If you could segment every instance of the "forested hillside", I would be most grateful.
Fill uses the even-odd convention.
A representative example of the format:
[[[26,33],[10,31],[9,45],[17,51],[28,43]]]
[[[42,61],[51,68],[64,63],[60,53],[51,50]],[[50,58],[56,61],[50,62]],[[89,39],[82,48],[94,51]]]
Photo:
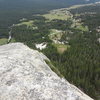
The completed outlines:
[[[0,0],[0,37],[8,37],[8,34],[5,34],[9,31],[8,28],[10,26],[14,23],[18,23],[19,19],[24,17],[26,17],[24,18],[29,17],[34,14],[38,13],[41,14],[39,13],[44,13],[48,11],[49,10],[59,8],[68,7],[72,5],[78,4],[91,3],[95,2],[100,1],[100,0],[88,0],[90,1],[84,0]]]

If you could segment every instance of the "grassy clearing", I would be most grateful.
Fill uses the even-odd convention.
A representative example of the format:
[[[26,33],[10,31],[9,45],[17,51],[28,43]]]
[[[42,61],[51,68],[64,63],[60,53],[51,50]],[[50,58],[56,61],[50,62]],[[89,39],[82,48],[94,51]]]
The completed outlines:
[[[62,36],[63,32],[64,31],[53,29],[51,29],[50,32],[49,38],[52,40],[60,40]]]
[[[69,45],[61,44],[54,44],[53,42],[53,44],[57,49],[58,53],[61,54],[65,52],[69,47],[70,49],[70,46]]]
[[[23,22],[22,22],[16,25],[16,26],[27,25],[28,27],[32,27],[34,22],[33,20],[29,20],[31,21]]]
[[[76,27],[76,29],[87,32],[88,30],[89,32],[89,30],[87,26],[79,25]]]
[[[2,45],[7,44],[8,40],[7,38],[3,38],[1,39],[0,40],[0,45]]]
[[[47,64],[51,69],[53,71],[60,77],[62,78],[63,76],[58,69],[54,66],[53,65],[50,61],[46,60],[45,61]]]
[[[34,20],[30,20],[28,21],[22,22],[16,25],[17,26],[26,25],[28,27],[26,28],[30,28],[34,30],[38,28],[38,27],[34,25]]]
[[[69,48],[69,45],[61,44],[59,41],[61,38],[63,34],[63,31],[54,29],[52,29],[51,28],[49,37],[53,42],[53,47],[54,45],[57,49],[58,53],[60,53],[61,54]]]
[[[43,17],[44,17],[48,20],[51,21],[55,19],[62,20],[66,20],[70,18],[70,16],[65,14],[66,13],[47,13],[49,14],[44,14]]]
[[[0,45],[3,45],[8,43],[8,39],[7,38],[3,38],[1,39],[0,40]],[[16,42],[14,38],[12,38],[10,42],[11,43],[12,43]]]

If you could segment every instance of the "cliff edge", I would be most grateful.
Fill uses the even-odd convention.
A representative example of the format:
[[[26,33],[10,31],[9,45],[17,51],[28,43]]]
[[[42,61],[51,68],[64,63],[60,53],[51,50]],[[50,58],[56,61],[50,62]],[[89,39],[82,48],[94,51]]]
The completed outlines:
[[[46,63],[45,60],[49,60],[46,56],[39,52],[35,50],[33,50],[21,43],[13,43],[1,46],[0,47],[0,100],[94,100],[88,96],[81,91],[73,85],[72,85],[67,81],[64,79],[57,76],[57,74],[52,71]]]

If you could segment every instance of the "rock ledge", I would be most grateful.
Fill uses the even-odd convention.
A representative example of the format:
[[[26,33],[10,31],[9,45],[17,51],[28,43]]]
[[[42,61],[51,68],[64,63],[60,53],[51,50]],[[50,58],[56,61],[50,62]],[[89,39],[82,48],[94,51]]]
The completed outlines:
[[[73,85],[72,85],[64,79],[62,79],[55,74],[49,67],[45,62],[45,59],[49,60],[46,56],[39,52],[35,50],[33,50],[21,43],[13,43],[1,46],[0,47],[0,100],[93,100],[93,99],[86,95]]]

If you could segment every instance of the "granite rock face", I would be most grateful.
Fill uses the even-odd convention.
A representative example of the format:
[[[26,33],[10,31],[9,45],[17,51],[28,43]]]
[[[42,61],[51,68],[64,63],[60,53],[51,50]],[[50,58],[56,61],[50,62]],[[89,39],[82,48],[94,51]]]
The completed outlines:
[[[77,88],[73,85],[72,85],[64,79],[57,76],[49,67],[45,62],[45,59],[49,60],[46,56],[39,52],[35,50],[33,50],[21,43],[11,43],[13,44],[9,44],[1,46],[0,47],[0,100],[94,100],[82,92]]]

